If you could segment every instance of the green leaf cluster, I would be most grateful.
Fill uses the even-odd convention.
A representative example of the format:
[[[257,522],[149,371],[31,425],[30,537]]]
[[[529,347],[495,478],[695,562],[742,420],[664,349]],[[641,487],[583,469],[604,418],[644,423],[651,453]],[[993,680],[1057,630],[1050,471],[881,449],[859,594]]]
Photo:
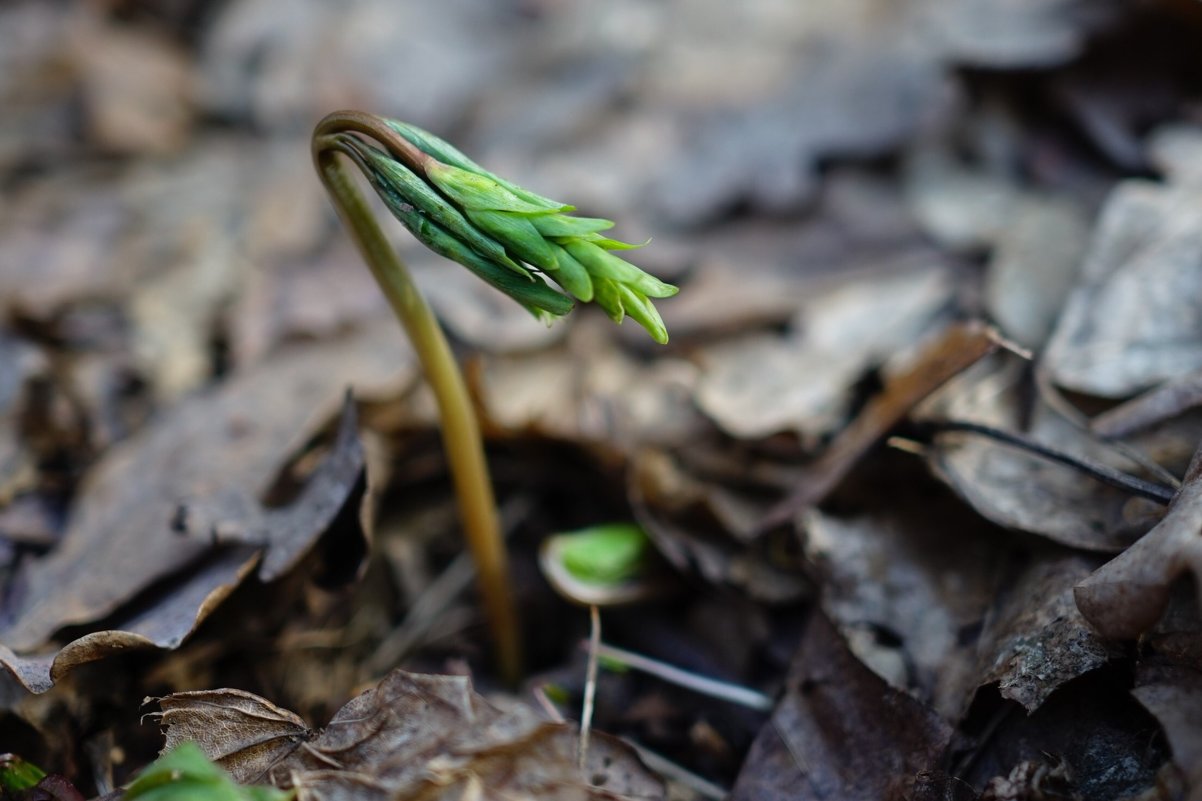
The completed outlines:
[[[131,801],[292,801],[296,791],[285,791],[269,786],[243,786],[234,782],[226,772],[208,759],[195,743],[183,743],[145,768],[126,789],[123,800]]]
[[[667,330],[651,300],[673,296],[678,290],[613,253],[639,247],[601,234],[613,226],[613,221],[570,215],[574,207],[531,192],[482,168],[454,147],[430,133],[400,121],[387,120],[388,126],[426,156],[420,175],[384,151],[354,140],[345,140],[390,210],[417,238],[438,253],[459,262],[542,317],[564,315],[571,307],[571,300],[548,287],[541,278],[548,277],[579,301],[598,303],[616,323],[629,316],[646,329],[657,342],[667,343]]]

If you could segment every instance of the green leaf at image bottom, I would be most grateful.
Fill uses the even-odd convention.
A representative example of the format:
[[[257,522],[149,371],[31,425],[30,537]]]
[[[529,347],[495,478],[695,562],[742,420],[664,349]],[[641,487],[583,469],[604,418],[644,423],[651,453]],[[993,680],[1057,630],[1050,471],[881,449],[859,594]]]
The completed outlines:
[[[234,782],[225,771],[210,761],[195,743],[184,743],[161,757],[142,771],[128,787],[123,798],[127,801],[138,799],[142,801],[292,801],[296,791],[285,791],[269,786],[241,786]]]
[[[47,775],[39,767],[13,754],[0,754],[0,795],[7,793],[15,793],[35,787]]]

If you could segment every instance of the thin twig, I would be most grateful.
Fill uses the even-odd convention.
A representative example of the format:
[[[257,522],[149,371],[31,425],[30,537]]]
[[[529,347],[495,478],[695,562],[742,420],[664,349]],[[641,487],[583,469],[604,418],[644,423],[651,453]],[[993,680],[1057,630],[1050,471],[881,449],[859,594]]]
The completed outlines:
[[[1063,419],[1087,434],[1097,437],[1091,428],[1089,419],[1068,400],[1055,385],[1045,366],[1040,364],[1035,371],[1035,385],[1040,398],[1049,408]],[[1153,474],[1167,485],[1175,489],[1180,489],[1181,483],[1179,479],[1162,466],[1136,448],[1118,440],[1101,437],[1095,439],[1099,443]]]
[[[586,766],[590,733],[595,701],[600,643],[601,628],[599,608],[592,604],[589,608],[590,620],[590,635],[580,734],[578,760],[579,768],[583,774]]]
[[[666,663],[610,645],[602,643],[596,648],[599,656],[654,676],[669,683],[684,687],[698,693],[760,711],[770,711],[774,705],[773,699],[753,689],[696,674]]]
[[[1174,489],[1130,475],[1104,465],[1092,462],[1037,442],[1016,433],[975,422],[956,420],[926,421],[915,425],[919,430],[935,434],[945,432],[960,432],[980,435],[1074,469],[1100,482],[1163,505],[1168,505],[1176,494]]]
[[[730,795],[728,790],[688,770],[682,766],[651,750],[627,738],[622,738],[623,742],[634,749],[646,766],[659,775],[691,790],[701,797],[717,801],[723,801]]]

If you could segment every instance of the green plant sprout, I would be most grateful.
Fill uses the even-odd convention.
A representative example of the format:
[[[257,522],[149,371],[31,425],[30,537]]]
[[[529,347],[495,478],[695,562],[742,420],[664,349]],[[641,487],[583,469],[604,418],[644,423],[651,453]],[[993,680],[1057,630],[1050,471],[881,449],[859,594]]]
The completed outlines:
[[[611,606],[627,604],[652,598],[668,587],[664,575],[652,575],[648,570],[653,552],[648,536],[639,526],[629,523],[609,523],[551,536],[544,540],[540,549],[539,562],[544,576],[555,590],[567,600],[586,606]]]
[[[371,209],[338,155],[346,156],[363,173],[389,210],[418,240],[437,253],[459,263],[546,322],[569,313],[575,300],[598,303],[616,323],[629,316],[663,344],[668,333],[651,300],[675,295],[677,290],[612,253],[637,246],[601,235],[613,222],[569,215],[574,207],[538,195],[488,172],[445,141],[409,124],[357,111],[341,111],[329,115],[316,126],[311,143],[316,168],[340,216],[414,346],[440,410],[444,445],[459,502],[464,533],[476,564],[483,603],[493,635],[499,671],[511,683],[521,675],[520,638],[508,581],[508,566],[478,424],[463,378],[435,317],[377,223]],[[546,277],[568,293],[562,294],[547,283]]]
[[[246,786],[237,784],[222,768],[210,761],[195,743],[187,742],[181,744],[142,770],[126,789],[122,798],[128,801],[248,801],[292,801],[296,796],[296,790],[285,791],[269,786]]]
[[[47,774],[39,767],[14,754],[4,752],[0,757],[0,797],[6,797],[10,794],[16,794],[34,788]]]

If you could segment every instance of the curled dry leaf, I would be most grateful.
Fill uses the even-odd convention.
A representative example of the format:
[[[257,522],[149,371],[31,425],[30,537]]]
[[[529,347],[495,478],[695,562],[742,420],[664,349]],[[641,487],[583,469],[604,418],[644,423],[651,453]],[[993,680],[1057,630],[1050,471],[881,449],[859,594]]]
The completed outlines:
[[[1186,573],[1192,573],[1196,581],[1202,582],[1202,449],[1195,456],[1181,488],[1163,520],[1131,547],[1090,575],[1075,587],[1076,603],[1085,618],[1105,637],[1111,639],[1134,639],[1153,627],[1168,605],[1174,583]]]
[[[192,740],[242,782],[270,782],[282,788],[296,787],[299,798],[325,801],[431,799],[490,798],[601,799],[663,799],[664,785],[645,769],[631,750],[617,741],[594,733],[583,776],[577,765],[578,732],[573,725],[543,721],[531,707],[511,702],[496,706],[474,692],[467,677],[411,674],[398,670],[346,704],[320,732],[312,732],[295,716],[252,694],[231,690],[179,693],[160,700],[167,748]]]
[[[409,363],[390,328],[335,343],[298,349],[177,406],[140,435],[112,449],[88,477],[76,503],[61,545],[43,559],[25,564],[0,623],[0,642],[21,653],[42,647],[60,628],[111,618],[117,629],[90,633],[63,648],[54,663],[53,677],[77,662],[98,658],[115,647],[148,646],[175,648],[240,581],[257,567],[260,579],[270,582],[288,570],[313,544],[347,504],[357,504],[363,493],[362,456],[349,406],[332,450],[293,502],[269,509],[259,499],[288,459],[327,419],[348,384],[378,389],[392,385]],[[45,681],[29,689],[46,689]]]

